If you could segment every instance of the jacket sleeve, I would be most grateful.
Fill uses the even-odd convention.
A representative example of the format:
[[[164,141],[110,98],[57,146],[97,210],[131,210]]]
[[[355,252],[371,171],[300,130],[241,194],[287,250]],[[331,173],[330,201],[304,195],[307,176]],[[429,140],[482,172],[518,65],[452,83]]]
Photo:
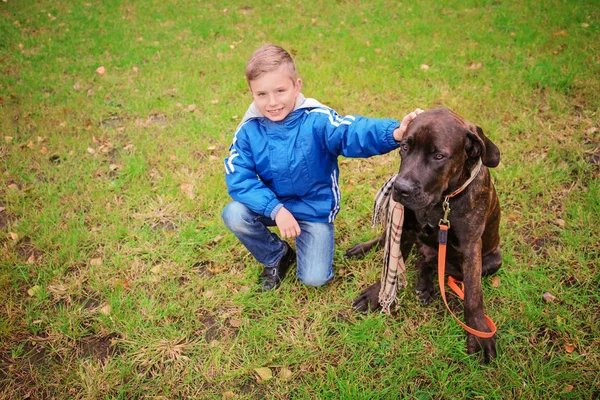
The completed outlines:
[[[363,158],[387,153],[399,147],[399,143],[394,140],[393,131],[400,126],[400,122],[392,119],[380,119],[349,115],[344,117],[339,116],[333,109],[317,108],[310,111],[315,114],[315,130],[321,134],[326,146],[330,152],[336,155],[342,155],[346,157]]]
[[[236,134],[230,147],[230,155],[224,160],[226,176],[226,182],[229,194],[233,199],[245,205],[257,214],[263,215],[274,219],[275,214],[282,207],[274,192],[267,187],[259,178],[256,172],[255,165],[250,149],[248,141],[248,136],[242,127]]]

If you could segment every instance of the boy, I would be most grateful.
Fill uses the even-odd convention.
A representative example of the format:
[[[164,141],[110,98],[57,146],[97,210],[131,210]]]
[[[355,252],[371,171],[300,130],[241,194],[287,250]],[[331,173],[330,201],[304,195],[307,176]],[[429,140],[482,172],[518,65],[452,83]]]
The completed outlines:
[[[268,45],[255,51],[248,62],[245,74],[254,101],[244,116],[235,133],[229,156],[224,161],[228,191],[233,200],[223,210],[222,217],[226,225],[258,261],[265,266],[260,278],[261,292],[279,287],[291,264],[297,259],[297,278],[309,286],[321,286],[333,278],[334,222],[340,203],[338,156],[353,157],[367,157],[386,153],[399,147],[398,143],[407,125],[421,110],[416,110],[405,117],[401,123],[390,119],[374,119],[357,116],[340,117],[335,111],[301,94],[302,81],[297,75],[295,64],[288,52],[278,46]],[[290,246],[266,227],[276,225],[282,238],[295,238],[297,255]]]

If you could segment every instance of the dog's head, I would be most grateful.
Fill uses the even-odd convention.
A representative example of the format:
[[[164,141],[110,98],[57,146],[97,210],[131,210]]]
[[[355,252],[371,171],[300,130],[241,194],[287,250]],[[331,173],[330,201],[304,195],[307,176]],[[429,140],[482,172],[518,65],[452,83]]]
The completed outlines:
[[[401,141],[400,153],[401,157],[401,166],[394,184],[393,199],[414,210],[423,209],[459,187],[469,177],[471,168],[481,159],[483,164],[488,167],[496,167],[500,160],[500,151],[483,133],[481,128],[467,121],[448,109],[432,109],[419,114],[409,125]]]

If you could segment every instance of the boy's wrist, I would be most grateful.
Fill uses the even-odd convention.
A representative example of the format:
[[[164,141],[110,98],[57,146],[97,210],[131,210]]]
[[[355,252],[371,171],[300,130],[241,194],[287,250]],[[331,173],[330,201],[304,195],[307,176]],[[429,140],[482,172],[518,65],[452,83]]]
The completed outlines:
[[[282,203],[278,203],[273,209],[270,214],[270,218],[273,220],[275,220],[277,213],[283,208],[283,204]]]

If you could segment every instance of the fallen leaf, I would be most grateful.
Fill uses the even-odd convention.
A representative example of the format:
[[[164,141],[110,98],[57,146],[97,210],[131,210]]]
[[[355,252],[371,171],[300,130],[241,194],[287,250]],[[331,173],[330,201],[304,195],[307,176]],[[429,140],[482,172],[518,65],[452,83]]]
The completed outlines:
[[[4,139],[6,143],[8,143],[12,141],[13,139],[13,137],[9,136],[5,136]]]
[[[194,185],[189,183],[182,183],[180,186],[181,191],[185,194],[188,198],[193,199],[195,198],[194,191]]]
[[[273,375],[271,369],[267,367],[263,367],[259,368],[255,368],[254,371],[257,373],[258,377],[257,381],[260,383],[268,380],[273,378]]]
[[[196,108],[196,104],[189,104],[187,107],[187,109],[188,111],[193,112]]]
[[[13,183],[12,183],[8,185],[8,188],[12,190],[17,190],[19,189],[17,185]]]
[[[212,155],[210,155],[209,158],[209,160],[213,161],[221,159],[219,157]]]
[[[109,169],[110,171],[114,171],[118,169],[119,169],[119,165],[115,164],[111,164],[109,165]]]
[[[481,62],[475,63],[474,62],[468,65],[468,69],[473,70],[477,70],[482,68],[483,66]]]
[[[292,378],[292,374],[293,375],[291,370],[285,367],[284,367],[280,369],[278,376],[278,378],[284,381],[290,380]]]
[[[102,313],[104,315],[109,315],[111,311],[111,307],[110,305],[105,303],[100,309],[100,313]]]
[[[216,146],[211,146],[207,147],[207,150],[212,151],[216,150]]]
[[[359,60],[360,63],[363,63],[367,60],[363,57],[360,57]]]
[[[27,145],[26,146],[26,147],[31,149],[32,147],[33,149],[34,145],[32,141],[29,141]]]
[[[213,297],[214,293],[214,290],[208,290],[204,291],[203,295],[205,298],[209,298]]]
[[[8,234],[11,238],[12,240],[16,242],[17,240],[18,242],[19,236],[17,233],[13,232],[8,232]]]
[[[96,69],[96,73],[100,74],[101,75],[105,74],[106,70],[104,66],[101,66]]]
[[[223,235],[218,235],[213,239],[213,243],[217,243],[222,240],[225,236]]]
[[[32,297],[36,295],[36,294],[40,292],[41,289],[42,288],[37,285],[34,286],[27,290],[27,292],[31,298]]]
[[[218,99],[214,99],[212,100],[211,101],[212,104],[216,104],[220,101]]]
[[[40,153],[45,154],[47,154],[47,149],[46,147],[42,147],[40,150]]]
[[[0,212],[2,212],[6,210],[6,208],[1,206],[0,207]]]
[[[77,91],[79,91],[81,88],[81,86],[79,82],[76,82],[73,86],[72,88]]]
[[[229,323],[232,327],[237,328],[241,327],[242,323],[242,321],[238,319],[232,318],[230,318],[229,321]]]
[[[500,283],[500,278],[498,276],[494,276],[491,283],[492,287],[496,288],[499,287]]]
[[[565,220],[564,220],[560,218],[559,217],[556,221],[557,225],[562,228],[565,227],[566,223]]]
[[[569,343],[565,345],[565,351],[570,354],[571,353],[575,350],[575,346],[573,344]]]
[[[90,147],[88,147],[87,150],[88,153],[93,154],[96,152],[95,149],[94,149]]]
[[[158,274],[162,271],[162,267],[161,265],[157,265],[153,267],[149,270],[154,274]]]
[[[28,264],[34,264],[36,259],[34,254],[33,254],[28,258],[27,263]]]
[[[132,69],[134,73],[137,73],[135,74],[139,73],[139,68],[137,67],[133,67]]]
[[[563,388],[563,392],[571,392],[574,388],[574,386],[572,385],[567,385]]]
[[[555,296],[548,292],[547,292],[543,294],[542,297],[543,300],[548,303],[553,302],[556,298]]]
[[[426,64],[421,64],[420,67],[423,70],[428,70],[430,67]]]
[[[587,23],[581,23],[581,26],[585,28],[589,27],[589,24]]]
[[[133,149],[135,147],[134,144],[127,144],[124,148],[123,146],[123,150],[127,151]]]
[[[103,262],[102,258],[94,258],[90,260],[90,265],[95,266],[100,266],[104,263]]]
[[[568,36],[567,32],[564,29],[553,33],[554,38],[555,37],[559,37],[560,36],[564,37]]]
[[[227,400],[235,397],[235,393],[231,391],[230,391],[223,393],[222,398],[222,399]]]

